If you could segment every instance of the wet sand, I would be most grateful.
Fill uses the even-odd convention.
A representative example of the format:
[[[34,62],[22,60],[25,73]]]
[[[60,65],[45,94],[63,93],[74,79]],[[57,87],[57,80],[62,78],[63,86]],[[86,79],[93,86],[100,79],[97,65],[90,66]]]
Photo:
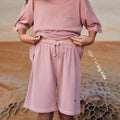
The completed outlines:
[[[99,120],[120,120],[120,84],[120,66],[119,68],[120,62],[120,57],[119,53],[120,49],[120,42],[99,42],[97,41],[93,44],[85,47],[83,56],[81,60],[82,73],[81,90],[81,96],[80,94],[81,100],[81,113],[75,116],[74,115],[75,120],[93,120],[99,118]],[[26,95],[31,67],[31,62],[29,58],[29,45],[21,42],[0,42],[0,98],[0,120],[13,120],[37,120],[37,113],[22,107]],[[59,112],[55,111],[54,118],[53,120],[59,120],[58,113]],[[57,89],[56,91],[56,97],[57,95]]]

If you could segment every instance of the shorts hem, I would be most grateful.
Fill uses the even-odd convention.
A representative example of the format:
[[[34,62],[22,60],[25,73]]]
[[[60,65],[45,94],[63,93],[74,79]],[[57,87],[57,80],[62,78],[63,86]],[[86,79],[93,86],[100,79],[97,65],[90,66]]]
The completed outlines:
[[[62,113],[68,115],[74,115],[72,116],[79,114],[80,114],[81,111],[79,110],[75,112],[71,112],[66,110],[64,110],[60,108],[58,110]]]
[[[45,113],[55,111],[57,110],[57,107],[52,107],[41,109],[43,108],[36,108],[32,106],[26,105],[24,103],[23,107],[33,111],[36,112],[41,113]]]

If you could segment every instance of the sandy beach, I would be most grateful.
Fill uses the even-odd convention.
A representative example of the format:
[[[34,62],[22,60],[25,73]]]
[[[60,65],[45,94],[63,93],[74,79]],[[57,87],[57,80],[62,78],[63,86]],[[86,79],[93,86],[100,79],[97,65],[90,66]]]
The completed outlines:
[[[90,120],[94,119],[101,118],[100,120],[120,120],[120,91],[120,72],[119,74],[120,69],[119,64],[120,66],[120,58],[119,54],[120,48],[120,44],[115,42],[114,43],[100,42],[94,42],[94,44],[85,47],[83,56],[81,60],[82,72],[81,98],[81,114],[74,116],[75,120],[86,120],[84,119]],[[23,105],[28,86],[29,78],[31,67],[31,62],[29,58],[29,45],[21,42],[0,42],[0,56],[1,60],[0,65],[0,120],[13,120],[37,120],[37,113],[27,109],[23,108],[22,104]],[[59,112],[55,111],[54,118],[53,120],[59,120],[58,113]],[[56,90],[56,100],[57,98],[57,88]]]

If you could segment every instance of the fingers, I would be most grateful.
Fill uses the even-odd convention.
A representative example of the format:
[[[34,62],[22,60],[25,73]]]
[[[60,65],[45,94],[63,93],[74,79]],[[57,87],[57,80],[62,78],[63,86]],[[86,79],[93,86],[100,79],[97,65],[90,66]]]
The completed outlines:
[[[77,41],[73,40],[73,44],[74,43],[78,45],[81,44]]]
[[[32,37],[32,40],[39,40],[40,38],[40,36],[35,36],[37,37]]]
[[[40,37],[42,36],[38,35],[32,33],[28,35],[30,35],[30,40],[32,44],[36,44],[40,39]]]
[[[35,41],[41,40],[40,39],[40,35],[31,35],[30,38],[30,40]]]
[[[30,35],[30,36],[38,39],[42,36],[38,35],[37,35],[33,33],[29,33],[28,35]]]
[[[80,41],[82,38],[83,40],[83,38],[79,36],[80,37],[76,36],[72,36],[74,37],[69,37],[73,40]]]
[[[37,35],[33,33],[31,36],[36,38],[41,36],[39,35]]]
[[[86,37],[83,35],[79,36],[77,37],[83,39]]]
[[[77,45],[82,46],[82,43],[79,41],[73,40],[73,44],[74,43]]]
[[[31,42],[34,44],[37,44],[35,43],[39,42],[40,39],[36,38],[32,39],[31,38]]]
[[[39,40],[35,41],[37,40],[31,40],[30,43],[32,44],[36,44],[40,41]]]
[[[82,44],[84,40],[84,36],[74,36],[69,38],[73,40],[73,44],[74,42],[77,46],[78,45],[82,46]]]

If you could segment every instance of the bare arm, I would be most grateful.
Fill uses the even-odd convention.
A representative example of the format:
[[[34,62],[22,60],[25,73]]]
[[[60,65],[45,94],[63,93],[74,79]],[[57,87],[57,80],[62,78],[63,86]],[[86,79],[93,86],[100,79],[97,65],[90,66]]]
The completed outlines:
[[[102,28],[100,27],[102,27],[100,22],[92,8],[90,4],[89,0],[80,0],[80,21],[82,26],[86,26],[85,27],[88,31],[89,35],[88,36],[84,35],[78,36],[79,37],[75,36],[77,37],[74,36],[70,38],[73,39],[73,42],[81,46],[84,46],[92,44],[94,42],[97,32],[100,33],[102,33]]]
[[[91,45],[95,40],[95,39],[97,32],[95,31],[89,31],[90,43]]]
[[[94,43],[96,35],[97,35],[97,31],[91,31],[93,30],[87,32],[90,34],[87,36],[81,36],[82,40],[83,38],[83,43],[80,44],[86,46]]]
[[[28,34],[26,34],[26,29],[22,28],[19,28],[18,31],[19,37],[21,41],[29,44],[33,44],[37,43],[40,39],[40,35],[36,35],[32,33]]]
[[[26,34],[26,29],[20,28],[19,27],[18,32],[19,36],[23,35],[21,34]]]
[[[97,32],[95,31],[91,31],[93,30],[87,32],[90,34],[88,36],[84,35],[83,35],[76,37],[77,36],[69,37],[73,40],[73,44],[74,43],[81,46],[86,46],[92,44],[95,40],[95,39]]]
[[[33,33],[28,34],[26,33],[29,28],[34,24],[34,7],[33,0],[26,0],[24,6],[23,6],[20,14],[14,25],[12,30],[15,31],[17,31],[19,35],[20,40],[23,42],[30,44],[35,44],[39,41],[40,37],[40,35],[37,35]]]

